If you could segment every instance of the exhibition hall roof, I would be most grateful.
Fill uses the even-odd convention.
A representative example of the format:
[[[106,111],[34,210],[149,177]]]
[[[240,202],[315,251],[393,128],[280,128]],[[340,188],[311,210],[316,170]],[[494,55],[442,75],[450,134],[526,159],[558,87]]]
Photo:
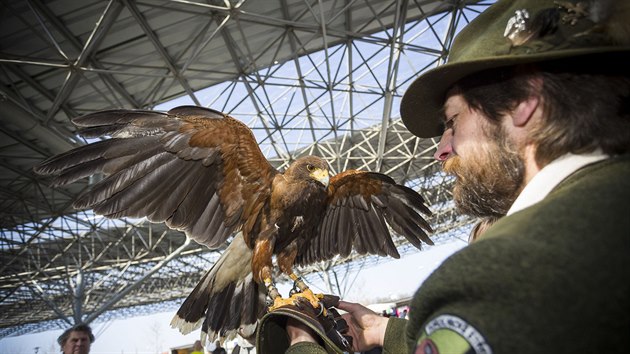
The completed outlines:
[[[86,143],[77,133],[70,119],[95,111],[118,108],[167,110],[178,105],[195,104],[228,113],[251,127],[265,155],[280,171],[299,156],[310,154],[324,157],[333,173],[351,168],[383,172],[423,194],[434,213],[431,221],[437,243],[456,237],[464,238],[471,220],[454,212],[450,194],[451,179],[441,174],[433,156],[437,140],[415,138],[402,124],[398,108],[403,92],[418,74],[445,63],[454,35],[489,4],[485,1],[373,0],[81,0],[2,0],[0,10],[0,338],[91,321],[125,317],[177,306],[223,250],[210,250],[186,239],[185,234],[142,219],[105,219],[88,210],[74,210],[71,204],[99,175],[64,187],[50,187],[49,181],[34,174],[32,167],[46,158]],[[346,273],[384,259],[354,255],[302,270],[312,276],[326,272]],[[401,254],[418,251],[398,239]]]

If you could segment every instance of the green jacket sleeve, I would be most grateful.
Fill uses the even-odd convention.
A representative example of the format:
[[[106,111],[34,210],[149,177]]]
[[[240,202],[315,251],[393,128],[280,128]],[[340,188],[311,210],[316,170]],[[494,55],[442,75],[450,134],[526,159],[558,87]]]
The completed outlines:
[[[407,320],[399,318],[390,318],[387,324],[384,341],[383,350],[383,354],[395,354],[404,353],[406,349],[405,332],[405,328],[408,322]]]

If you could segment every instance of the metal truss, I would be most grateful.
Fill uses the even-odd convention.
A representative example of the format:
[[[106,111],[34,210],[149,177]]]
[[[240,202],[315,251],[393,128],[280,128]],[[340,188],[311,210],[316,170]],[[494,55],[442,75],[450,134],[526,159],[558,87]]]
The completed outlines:
[[[212,251],[187,240],[183,234],[143,220],[101,218],[90,211],[71,210],[72,201],[94,181],[84,181],[56,189],[32,173],[32,167],[45,158],[85,143],[76,133],[69,119],[85,113],[119,107],[166,110],[180,104],[197,104],[221,110],[251,126],[267,158],[280,170],[296,158],[309,153],[325,158],[334,173],[352,168],[383,172],[421,192],[430,204],[438,243],[453,237],[463,238],[472,220],[456,214],[450,201],[450,179],[441,174],[432,156],[437,142],[433,139],[419,139],[409,133],[399,119],[398,107],[402,93],[418,74],[445,62],[454,34],[489,5],[484,1],[374,0],[250,0],[230,1],[144,0],[75,1],[1,0],[0,11],[0,337],[65,327],[78,322],[105,321],[177,306],[220,255],[221,249]],[[353,254],[349,259],[338,259],[302,270],[307,273],[339,275],[380,262],[380,258]],[[402,254],[417,251],[402,240],[396,240]]]

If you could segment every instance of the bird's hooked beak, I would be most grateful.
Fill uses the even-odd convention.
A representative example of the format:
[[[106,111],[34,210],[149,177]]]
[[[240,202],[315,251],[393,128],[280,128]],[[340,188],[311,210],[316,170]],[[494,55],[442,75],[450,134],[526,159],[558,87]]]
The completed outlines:
[[[321,183],[326,187],[328,187],[329,183],[329,179],[330,179],[328,170],[324,169],[320,169],[318,168],[314,170],[310,173],[310,174],[313,178]]]

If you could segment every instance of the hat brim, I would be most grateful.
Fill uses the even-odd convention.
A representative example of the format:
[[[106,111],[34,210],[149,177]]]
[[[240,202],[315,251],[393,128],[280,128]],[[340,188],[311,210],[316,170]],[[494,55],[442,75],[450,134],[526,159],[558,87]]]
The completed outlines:
[[[404,124],[411,133],[422,138],[430,138],[440,136],[443,132],[443,118],[442,111],[446,93],[456,82],[467,76],[484,70],[516,65],[543,62],[574,60],[579,60],[585,63],[594,60],[614,60],[616,65],[628,66],[627,61],[630,57],[630,47],[603,47],[589,50],[580,49],[557,51],[550,53],[544,53],[521,56],[500,56],[481,58],[462,62],[448,63],[428,71],[412,82],[401,99],[400,113]],[[601,65],[600,63],[591,63],[586,65]]]

